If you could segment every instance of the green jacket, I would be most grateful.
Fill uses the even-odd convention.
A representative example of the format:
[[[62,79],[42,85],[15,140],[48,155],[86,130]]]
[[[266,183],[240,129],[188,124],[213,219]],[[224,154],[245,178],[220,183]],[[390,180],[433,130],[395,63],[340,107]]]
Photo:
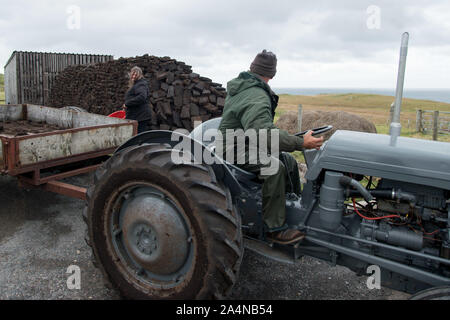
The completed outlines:
[[[278,102],[278,97],[271,89],[267,83],[266,83],[255,74],[250,72],[241,72],[238,77],[228,82],[227,87],[227,95],[221,121],[219,128],[225,141],[226,129],[243,129],[245,131],[249,129],[255,129],[258,133],[261,128],[266,130],[275,129],[279,130],[279,152],[291,152],[297,150],[303,150],[303,138],[291,135],[286,131],[277,128],[273,123],[275,112]],[[268,132],[269,144],[270,146],[270,132]]]

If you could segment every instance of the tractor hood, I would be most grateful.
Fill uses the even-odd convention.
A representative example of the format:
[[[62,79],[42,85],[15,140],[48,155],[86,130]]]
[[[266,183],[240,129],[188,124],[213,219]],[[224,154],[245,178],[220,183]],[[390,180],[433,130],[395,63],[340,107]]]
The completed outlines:
[[[396,146],[390,146],[390,136],[386,135],[338,130],[322,147],[308,164],[307,180],[315,180],[323,169],[368,175],[441,188],[450,190],[450,143],[402,137],[398,137]]]

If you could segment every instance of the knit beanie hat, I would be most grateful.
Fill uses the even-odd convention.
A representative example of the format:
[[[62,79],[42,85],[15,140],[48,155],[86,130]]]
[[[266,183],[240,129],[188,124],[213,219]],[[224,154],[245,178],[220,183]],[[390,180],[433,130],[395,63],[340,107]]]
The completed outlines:
[[[276,72],[277,59],[275,54],[271,52],[264,49],[261,53],[258,53],[254,60],[251,64],[250,71],[257,74],[271,79],[275,76]]]

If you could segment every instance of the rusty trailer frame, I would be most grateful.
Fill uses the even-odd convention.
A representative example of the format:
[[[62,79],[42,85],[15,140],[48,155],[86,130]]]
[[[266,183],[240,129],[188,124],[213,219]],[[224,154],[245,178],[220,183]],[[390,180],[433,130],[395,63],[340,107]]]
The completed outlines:
[[[31,188],[40,188],[52,192],[79,199],[85,199],[86,190],[87,189],[60,181],[62,179],[93,171],[98,168],[108,155],[112,154],[120,144],[137,134],[137,122],[132,120],[114,119],[94,114],[89,114],[100,124],[82,126],[43,133],[15,136],[0,134],[0,174],[13,176],[18,178],[20,187]],[[109,142],[108,147],[89,147],[85,149],[93,149],[86,152],[77,153],[70,150],[64,150],[64,156],[59,156],[41,161],[35,156],[35,161],[29,161],[22,163],[25,144],[33,145],[33,141],[44,143],[50,139],[57,140],[64,135],[71,138],[75,135],[91,136],[105,130],[111,132],[120,128],[132,126],[118,139],[114,139],[115,143]],[[77,112],[57,109],[42,106],[22,104],[23,105],[0,105],[0,108],[21,108],[20,112],[13,111],[17,113],[20,120],[28,119],[30,107],[42,113],[56,115],[60,112],[71,112],[73,118]],[[7,121],[8,117],[0,112],[0,120]],[[53,123],[59,119],[52,119]],[[18,119],[8,118],[13,121]],[[59,172],[55,173],[56,168]],[[104,137],[110,139],[112,137]]]

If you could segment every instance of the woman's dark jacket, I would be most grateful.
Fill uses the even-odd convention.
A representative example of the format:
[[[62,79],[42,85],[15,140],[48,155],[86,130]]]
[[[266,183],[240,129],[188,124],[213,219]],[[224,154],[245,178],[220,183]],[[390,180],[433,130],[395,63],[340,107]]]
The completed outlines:
[[[134,84],[127,92],[125,96],[126,116],[127,119],[142,121],[151,119],[151,114],[149,105],[150,99],[150,92],[148,83],[146,79],[138,79]]]

